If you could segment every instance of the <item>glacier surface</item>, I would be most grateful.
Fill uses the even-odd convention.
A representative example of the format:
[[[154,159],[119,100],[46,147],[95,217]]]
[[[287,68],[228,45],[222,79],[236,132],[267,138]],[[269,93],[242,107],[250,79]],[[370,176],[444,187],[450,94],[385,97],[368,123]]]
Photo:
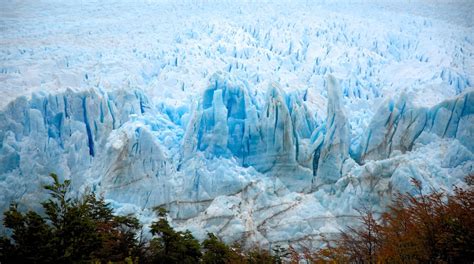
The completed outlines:
[[[136,213],[145,224],[153,219],[152,207],[165,205],[169,210],[173,225],[180,229],[189,229],[200,238],[212,231],[228,242],[237,240],[269,246],[288,243],[309,247],[318,246],[322,238],[353,222],[357,208],[369,205],[381,211],[395,192],[412,192],[411,177],[420,180],[427,192],[431,189],[451,191],[454,186],[463,186],[463,177],[474,173],[474,23],[468,10],[474,9],[474,4],[468,1],[411,1],[407,3],[323,1],[283,1],[274,3],[222,1],[99,1],[4,1],[0,16],[0,94],[0,209],[5,210],[11,201],[18,201],[22,208],[38,208],[38,202],[47,197],[40,185],[47,183],[50,172],[72,180],[74,196],[90,190],[104,196],[120,214]]]

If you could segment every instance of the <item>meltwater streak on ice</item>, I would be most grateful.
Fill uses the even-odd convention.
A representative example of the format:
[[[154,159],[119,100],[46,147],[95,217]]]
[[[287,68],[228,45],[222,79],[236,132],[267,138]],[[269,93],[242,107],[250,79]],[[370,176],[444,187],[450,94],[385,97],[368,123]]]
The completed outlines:
[[[243,238],[250,243],[318,243],[321,235],[335,232],[352,218],[356,207],[369,203],[377,209],[382,208],[393,191],[413,191],[408,179],[415,177],[427,188],[451,190],[453,185],[460,185],[464,176],[473,173],[473,57],[472,26],[459,22],[463,8],[441,3],[444,8],[419,2],[386,5],[299,3],[199,3],[195,5],[149,1],[129,3],[91,2],[72,3],[42,2],[27,4],[11,1],[6,4],[1,17],[0,79],[2,98],[0,116],[0,208],[6,209],[10,201],[16,200],[24,207],[34,207],[45,196],[41,189],[51,171],[72,179],[74,192],[79,193],[89,189],[105,196],[120,213],[138,213],[142,221],[148,222],[154,214],[148,209],[157,205],[168,206],[177,228],[188,228],[201,238],[210,230],[230,241]],[[433,14],[441,10],[452,10],[436,19]]]

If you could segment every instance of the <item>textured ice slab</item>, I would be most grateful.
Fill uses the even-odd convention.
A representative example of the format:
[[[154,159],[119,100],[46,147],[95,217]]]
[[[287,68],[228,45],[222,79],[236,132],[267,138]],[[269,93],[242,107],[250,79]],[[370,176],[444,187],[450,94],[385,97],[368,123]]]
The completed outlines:
[[[398,100],[390,100],[378,110],[371,122],[365,136],[362,141],[358,155],[358,159],[362,162],[366,160],[375,160],[388,158],[393,152],[398,151],[404,153],[411,150],[413,146],[418,140],[426,143],[428,139],[422,137],[427,133],[431,133],[441,137],[455,138],[470,151],[474,152],[474,139],[473,135],[474,127],[473,117],[474,109],[474,92],[467,92],[452,100],[448,100],[441,103],[430,108],[419,108],[413,107],[410,101],[405,94],[402,94]]]
[[[41,184],[50,172],[55,172],[64,177],[75,175],[74,186],[78,187],[87,180],[87,172],[101,154],[111,131],[121,126],[129,120],[130,115],[141,115],[145,110],[146,102],[140,92],[121,92],[105,93],[95,90],[76,92],[71,89],[63,93],[53,95],[49,94],[34,94],[30,100],[21,97],[12,102],[5,110],[0,113],[0,137],[3,161],[0,166],[0,173],[3,179],[3,183],[17,188],[5,188],[1,202],[7,204],[13,197],[20,198],[23,194],[32,195],[41,188]]]
[[[248,84],[230,77],[226,74],[219,73],[212,76],[209,82],[210,86],[204,93],[189,123],[186,135],[183,155],[185,159],[193,156],[196,151],[203,151],[209,156],[235,157],[243,167],[252,166],[260,172],[283,177],[287,174],[291,175],[286,183],[297,191],[308,190],[312,176],[308,161],[312,158],[308,144],[312,132],[317,126],[316,120],[309,113],[303,102],[298,100],[302,97],[288,95],[284,93],[277,83],[269,83],[264,103],[260,105],[254,96],[249,94]]]
[[[317,163],[317,167],[313,168],[315,176],[314,185],[313,189],[317,188],[320,184],[328,184],[335,183],[342,175],[342,170],[343,164],[349,157],[349,148],[350,142],[349,125],[345,115],[342,103],[342,92],[337,80],[332,75],[328,75],[328,107],[326,125],[326,134],[323,142],[315,151],[313,159],[314,159],[314,163]]]

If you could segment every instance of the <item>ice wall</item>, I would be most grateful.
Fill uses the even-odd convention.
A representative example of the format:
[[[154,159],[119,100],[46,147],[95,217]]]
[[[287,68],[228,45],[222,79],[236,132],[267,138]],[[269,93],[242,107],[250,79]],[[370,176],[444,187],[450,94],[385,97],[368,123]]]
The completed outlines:
[[[398,99],[391,99],[381,106],[375,115],[370,124],[361,143],[357,155],[357,159],[362,163],[368,160],[378,160],[390,157],[393,152],[397,151],[404,153],[411,150],[416,142],[422,142],[426,144],[430,140],[428,135],[433,134],[443,138],[452,138],[456,139],[473,153],[473,119],[474,93],[472,92],[465,92],[455,99],[447,100],[430,108],[421,108],[413,107],[408,97],[402,94]]]
[[[184,159],[191,158],[194,151],[202,151],[209,156],[236,157],[243,167],[252,166],[260,172],[280,177],[287,177],[286,182],[297,191],[309,190],[312,176],[312,160],[314,149],[311,137],[314,129],[322,124],[317,123],[315,118],[308,110],[301,96],[296,94],[286,95],[277,83],[270,83],[264,96],[263,103],[259,104],[256,98],[249,94],[248,84],[223,73],[217,73],[209,80],[209,87],[205,90],[189,124],[184,142]]]
[[[349,157],[350,136],[349,131],[349,125],[344,112],[342,100],[342,91],[338,82],[332,75],[328,75],[328,108],[326,124],[326,133],[321,148],[318,147],[315,153],[315,159],[319,157],[319,160],[313,162],[318,164],[313,183],[313,189],[316,189],[319,185],[335,183],[342,175],[342,170],[343,164]]]
[[[78,193],[89,190],[104,196],[120,213],[138,213],[144,222],[152,220],[152,206],[167,206],[176,226],[190,229],[203,238],[206,231],[216,232],[231,241],[238,239],[266,244],[275,242],[317,240],[324,234],[334,232],[350,220],[355,209],[368,203],[381,210],[394,191],[414,191],[409,181],[413,177],[421,181],[426,188],[449,189],[454,185],[462,185],[462,178],[474,171],[472,144],[473,92],[469,91],[429,108],[418,108],[411,105],[407,96],[383,104],[370,123],[357,152],[350,154],[350,124],[345,116],[344,99],[338,79],[329,75],[327,80],[328,94],[327,119],[319,123],[305,104],[304,95],[295,93],[287,94],[276,84],[270,84],[262,100],[249,93],[245,82],[222,74],[215,74],[194,108],[188,112],[162,105],[155,106],[141,90],[105,92],[97,89],[85,91],[68,91],[56,94],[35,94],[30,98],[20,97],[1,112],[0,179],[1,208],[7,208],[9,201],[16,200],[24,207],[35,207],[45,194],[39,186],[47,181],[47,174],[54,172],[73,181],[73,192]]]
[[[54,172],[63,177],[73,177],[74,188],[79,191],[79,187],[86,183],[95,181],[103,171],[96,171],[99,175],[92,175],[91,169],[96,163],[107,162],[107,166],[112,166],[114,153],[107,153],[105,149],[111,132],[121,127],[130,120],[131,116],[142,115],[150,108],[145,95],[139,91],[131,92],[119,91],[107,93],[96,89],[78,92],[71,90],[56,94],[46,94],[36,93],[29,99],[21,97],[12,102],[0,114],[0,161],[0,177],[2,181],[2,203],[7,204],[12,200],[31,195],[32,200],[41,190],[41,183],[45,181],[49,173]],[[116,161],[120,163],[125,161],[124,154],[135,153],[140,145],[136,144],[133,149],[129,149]],[[112,168],[113,177],[119,177],[120,172]],[[137,134],[136,141],[148,140]],[[144,157],[148,153],[141,153]]]

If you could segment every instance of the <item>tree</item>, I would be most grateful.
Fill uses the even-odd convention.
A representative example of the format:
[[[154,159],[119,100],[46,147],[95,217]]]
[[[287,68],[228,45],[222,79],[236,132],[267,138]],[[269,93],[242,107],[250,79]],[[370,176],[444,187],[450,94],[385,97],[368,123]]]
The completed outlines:
[[[202,246],[204,253],[202,259],[202,263],[209,264],[219,264],[234,263],[233,260],[237,258],[232,250],[216,236],[212,232],[207,234],[208,237],[202,242]]]
[[[50,246],[49,241],[53,238],[53,233],[51,228],[40,215],[31,211],[25,214],[19,212],[16,205],[11,205],[9,209],[4,216],[4,226],[12,230],[12,237],[13,241],[5,237],[1,239],[0,246],[0,263],[44,263],[51,262],[54,258],[55,249]]]
[[[349,232],[343,232],[341,234],[344,246],[349,249],[353,252],[352,256],[349,260],[359,263],[368,263],[372,264],[377,262],[377,254],[380,241],[379,240],[379,232],[380,226],[375,219],[373,211],[370,209],[365,209],[365,214],[364,211],[359,211],[361,216],[362,226],[361,228],[355,228],[349,227]]]
[[[88,193],[78,199],[72,199],[68,197],[70,181],[59,182],[57,175],[51,174],[53,183],[43,187],[49,191],[51,197],[46,201],[42,203],[46,216],[42,216],[32,210],[25,213],[20,213],[15,205],[11,205],[9,210],[4,213],[4,226],[12,231],[11,237],[3,237],[0,241],[0,263],[49,263],[53,262],[66,263],[88,262],[97,261],[105,262],[110,261],[123,261],[129,257],[138,257],[140,251],[136,236],[136,232],[141,226],[136,218],[131,216],[114,216],[112,210],[103,198],[97,198],[94,194]]]
[[[272,248],[274,260],[276,264],[282,264],[285,258],[287,258],[291,253],[286,249],[279,245],[278,245],[273,248]]]
[[[320,250],[315,255],[307,254],[314,264],[323,261],[362,263],[474,263],[474,190],[472,185],[474,175],[466,178],[467,188],[454,188],[453,194],[446,194],[440,191],[432,190],[425,195],[420,181],[412,180],[417,192],[414,194],[407,193],[396,195],[392,203],[382,215],[380,221],[375,220],[371,211],[361,214],[362,225],[357,227],[350,227],[344,232],[332,243],[328,242],[326,247]]]
[[[156,263],[198,263],[202,255],[199,242],[194,238],[190,231],[180,232],[176,232],[170,225],[166,217],[168,212],[163,208],[157,208],[158,216],[158,221],[152,223],[151,228],[151,232],[154,237],[150,242],[152,258]]]
[[[276,263],[276,260],[274,256],[272,256],[270,252],[257,247],[258,248],[252,248],[247,254],[247,260],[246,262],[250,264],[271,264]]]

